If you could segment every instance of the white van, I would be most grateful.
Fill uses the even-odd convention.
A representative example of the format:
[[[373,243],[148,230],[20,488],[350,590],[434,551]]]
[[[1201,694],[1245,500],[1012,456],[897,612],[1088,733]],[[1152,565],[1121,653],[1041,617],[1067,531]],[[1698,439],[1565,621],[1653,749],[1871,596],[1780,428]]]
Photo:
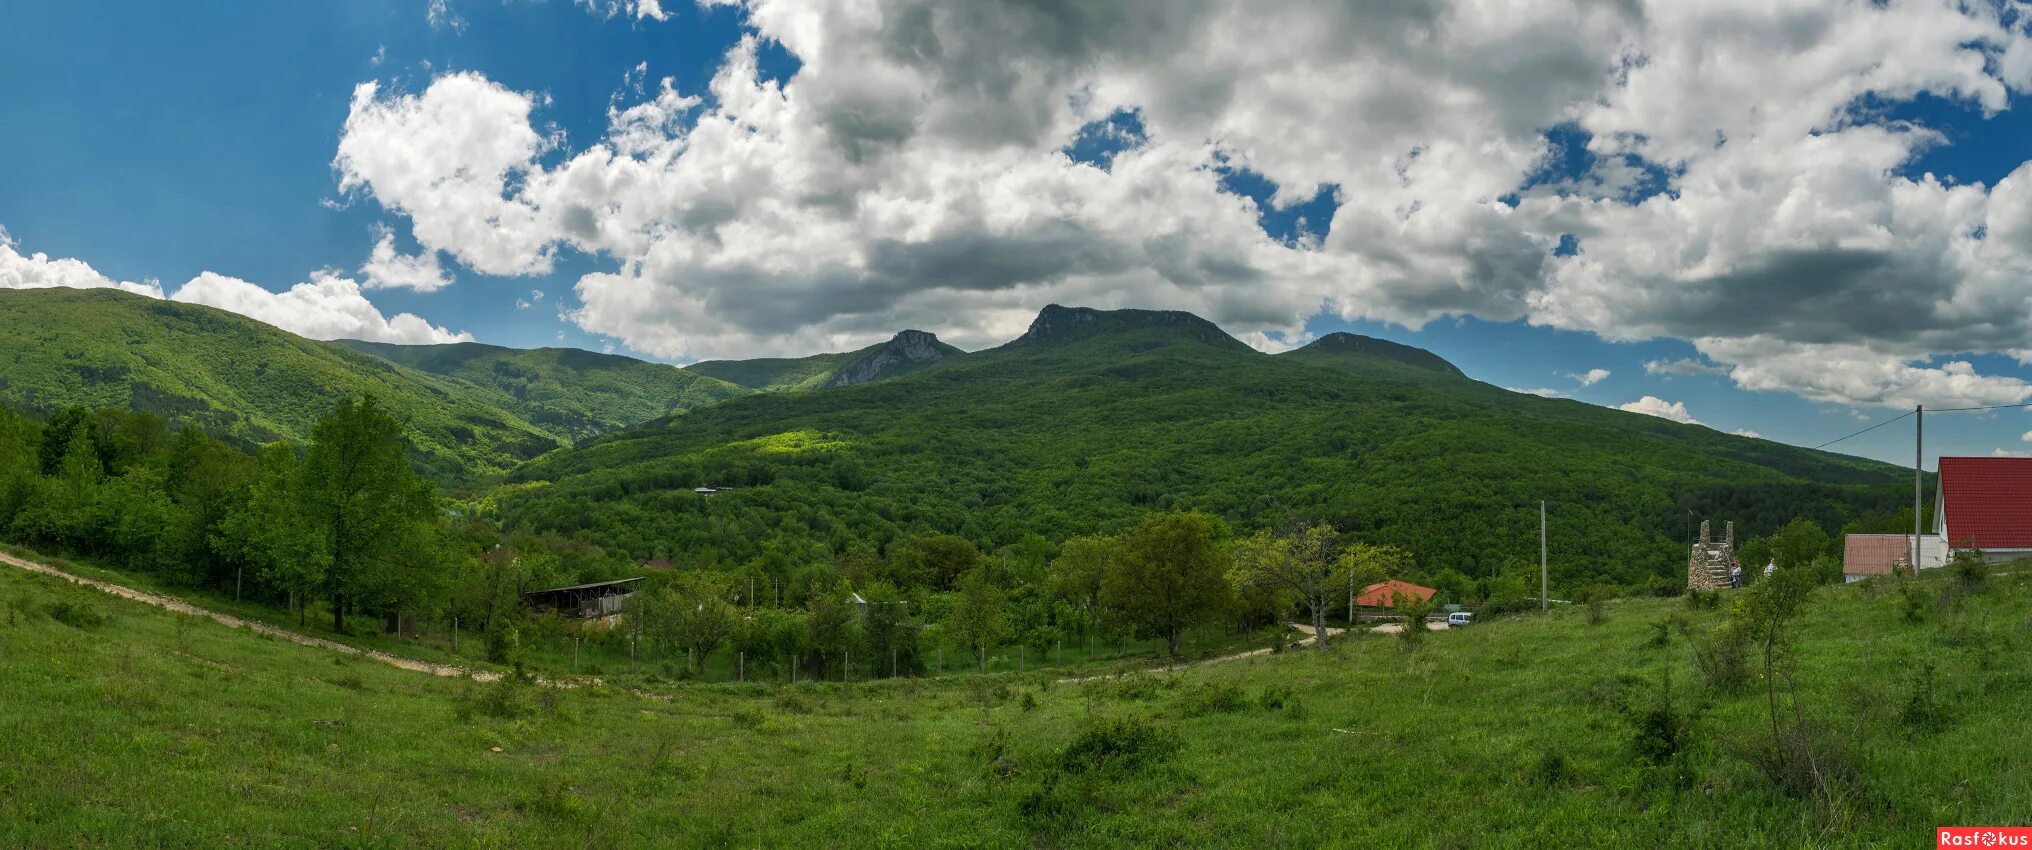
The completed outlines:
[[[1449,628],[1456,628],[1468,626],[1472,623],[1473,616],[1471,612],[1455,612],[1448,615],[1447,622]]]

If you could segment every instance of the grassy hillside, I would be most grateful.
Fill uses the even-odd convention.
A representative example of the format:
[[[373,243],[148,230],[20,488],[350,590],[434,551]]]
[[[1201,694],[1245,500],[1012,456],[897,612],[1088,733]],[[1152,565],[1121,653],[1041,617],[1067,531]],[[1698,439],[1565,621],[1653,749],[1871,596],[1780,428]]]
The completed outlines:
[[[687,367],[690,371],[755,391],[766,392],[819,389],[840,369],[866,355],[876,346],[853,352],[827,353],[798,358],[760,358],[745,360],[700,361]]]
[[[461,380],[488,392],[491,403],[566,441],[574,441],[751,392],[744,388],[669,365],[567,348],[513,349],[476,343],[412,346],[343,340],[338,344],[420,371]]]
[[[565,531],[645,556],[657,550],[733,565],[758,558],[799,562],[862,543],[882,546],[902,537],[937,532],[960,534],[990,548],[1120,528],[1152,509],[1192,508],[1212,512],[1243,528],[1273,526],[1293,518],[1323,518],[1368,540],[1403,545],[1428,569],[1457,568],[1471,576],[1537,569],[1537,502],[1552,502],[1553,577],[1561,588],[1683,574],[1687,510],[1762,534],[1803,513],[1832,527],[1866,512],[1895,510],[1910,493],[1903,471],[1875,462],[1794,448],[1575,402],[1513,393],[1459,376],[1443,360],[1345,345],[1273,356],[1256,352],[1188,314],[1052,309],[1023,337],[998,349],[955,357],[893,380],[815,393],[745,397],[546,457],[516,472],[517,479],[538,484],[502,497],[504,517],[511,528]],[[698,485],[738,486],[706,503],[689,492]]]
[[[889,341],[851,352],[819,354],[801,358],[768,358],[734,361],[703,361],[687,367],[692,371],[760,392],[771,393],[818,389],[883,380],[912,372],[945,359],[966,354],[961,350],[938,341],[934,335],[920,331],[903,331]]]
[[[45,412],[71,405],[124,408],[161,414],[177,425],[195,425],[217,435],[246,443],[306,437],[314,423],[345,397],[371,393],[412,422],[411,437],[417,461],[440,479],[465,479],[495,473],[557,446],[558,438],[494,404],[490,395],[463,381],[420,372],[332,344],[308,340],[236,314],[207,307],[162,301],[110,290],[0,290],[0,404]]]
[[[1798,692],[1808,713],[1844,741],[1838,766],[1856,778],[1837,795],[1801,800],[1751,764],[1766,723],[1763,690],[1709,691],[1694,673],[1685,634],[1704,634],[1721,615],[1667,599],[1610,603],[1599,626],[1572,610],[1431,635],[1417,648],[1385,637],[1353,641],[1330,653],[1286,653],[1168,674],[1070,685],[1014,675],[864,684],[677,686],[647,698],[591,684],[567,690],[447,681],[247,634],[5,568],[0,575],[0,846],[456,846],[1207,847],[1924,846],[1938,824],[2021,824],[2032,792],[2032,741],[2020,708],[2032,693],[2032,595],[2022,574],[1973,595],[1944,594],[1945,582],[1819,589],[1796,624]],[[1669,755],[1647,733],[1669,673],[1677,725]]]

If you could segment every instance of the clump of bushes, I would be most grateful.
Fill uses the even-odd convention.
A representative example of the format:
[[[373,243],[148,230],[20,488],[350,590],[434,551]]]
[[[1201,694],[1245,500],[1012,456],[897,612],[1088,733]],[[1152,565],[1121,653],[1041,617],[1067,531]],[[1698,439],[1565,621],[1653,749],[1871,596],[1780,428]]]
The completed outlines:
[[[1018,810],[1028,826],[1041,833],[1066,832],[1084,812],[1095,809],[1094,798],[1111,786],[1111,780],[1141,770],[1173,755],[1182,744],[1175,733],[1144,718],[1130,716],[1096,721],[1059,752],[1036,788],[1019,799]]]
[[[51,617],[57,621],[71,627],[86,630],[98,628],[106,622],[106,615],[94,606],[79,600],[65,599],[52,604],[49,611]]]
[[[1749,683],[1750,631],[1739,619],[1732,618],[1721,623],[1692,641],[1695,666],[1707,687],[1718,692],[1731,693],[1739,691]]]
[[[1669,670],[1662,681],[1656,700],[1633,711],[1631,718],[1633,725],[1632,748],[1638,758],[1652,764],[1666,764],[1684,750],[1691,736],[1692,724],[1690,719],[1678,709],[1673,697]]]
[[[538,713],[538,702],[533,692],[537,689],[532,679],[519,672],[513,675],[505,675],[491,684],[468,688],[459,698],[454,707],[455,717],[461,722],[469,722],[475,715],[505,720],[524,718]],[[555,695],[551,694],[548,701],[555,707]]]
[[[1248,700],[1242,688],[1232,683],[1224,682],[1210,682],[1197,685],[1182,695],[1179,701],[1180,710],[1187,718],[1212,714],[1237,712],[1247,707]]]
[[[1113,770],[1132,770],[1147,763],[1167,758],[1181,747],[1181,741],[1173,731],[1141,717],[1125,716],[1101,720],[1088,727],[1061,751],[1057,767],[1064,772],[1071,774],[1087,774]]]

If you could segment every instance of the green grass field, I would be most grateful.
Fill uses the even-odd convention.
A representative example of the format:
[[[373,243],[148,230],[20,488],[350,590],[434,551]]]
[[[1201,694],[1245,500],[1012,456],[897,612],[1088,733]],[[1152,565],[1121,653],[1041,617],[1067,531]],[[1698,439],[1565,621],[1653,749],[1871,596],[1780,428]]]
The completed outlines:
[[[1673,600],[1612,601],[1598,626],[1574,609],[1428,636],[1421,646],[1366,636],[1327,653],[1289,652],[1175,673],[1056,685],[1046,673],[802,686],[691,684],[641,694],[610,687],[559,689],[442,680],[232,630],[8,568],[0,579],[0,845],[221,847],[824,846],[1916,846],[1938,825],[2032,823],[2032,734],[2023,708],[2032,689],[2032,588],[2025,575],[1994,576],[1982,592],[1943,606],[1940,579],[1899,587],[1821,588],[1802,619],[1798,685],[1807,710],[1850,743],[1858,790],[1827,803],[1790,797],[1736,752],[1766,724],[1762,684],[1730,696],[1702,692],[1684,637],[1657,646],[1655,624],[1682,616],[1697,630],[1721,615]],[[1656,765],[1634,754],[1632,715],[1653,701],[1667,670],[1691,726],[1680,755]],[[1938,723],[1913,724],[1909,714],[1930,666]]]

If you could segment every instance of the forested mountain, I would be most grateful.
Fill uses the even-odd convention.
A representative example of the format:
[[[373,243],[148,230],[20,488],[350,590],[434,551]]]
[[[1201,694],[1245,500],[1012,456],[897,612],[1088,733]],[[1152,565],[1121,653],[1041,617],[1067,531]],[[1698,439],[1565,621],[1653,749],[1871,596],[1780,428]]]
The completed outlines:
[[[1423,569],[1455,568],[1472,576],[1536,569],[1538,500],[1551,501],[1554,581],[1630,583],[1683,571],[1686,512],[1739,522],[1743,536],[1766,532],[1801,514],[1834,528],[1852,517],[1895,510],[1910,491],[1902,469],[1585,404],[1513,393],[1469,379],[1429,352],[1349,336],[1275,357],[1257,352],[1189,313],[1051,307],[1016,341],[888,380],[815,392],[745,397],[601,438],[523,466],[501,501],[504,523],[514,530],[563,532],[631,552],[775,573],[936,532],[960,535],[990,549],[1044,550],[1075,534],[1116,531],[1153,509],[1201,508],[1243,529],[1321,518],[1372,542],[1394,544],[1415,553]],[[700,485],[737,488],[705,499],[691,492]]]
[[[176,426],[191,425],[243,445],[307,437],[313,424],[349,397],[372,395],[408,422],[412,455],[418,465],[440,480],[462,480],[499,472],[561,444],[561,438],[495,403],[494,395],[462,380],[426,373],[337,345],[305,339],[235,313],[108,290],[0,290],[0,404],[44,414],[74,405],[123,408],[162,415]]]
[[[515,349],[469,342],[438,345],[398,345],[341,339],[338,344],[424,372],[459,379],[482,390],[495,405],[558,437],[572,441],[752,392],[748,389],[669,365],[569,348]]]
[[[908,373],[964,352],[940,341],[931,333],[915,330],[904,330],[888,341],[850,352],[820,354],[799,358],[762,358],[746,360],[702,361],[687,367],[690,371],[759,392],[778,392],[864,384]]]

